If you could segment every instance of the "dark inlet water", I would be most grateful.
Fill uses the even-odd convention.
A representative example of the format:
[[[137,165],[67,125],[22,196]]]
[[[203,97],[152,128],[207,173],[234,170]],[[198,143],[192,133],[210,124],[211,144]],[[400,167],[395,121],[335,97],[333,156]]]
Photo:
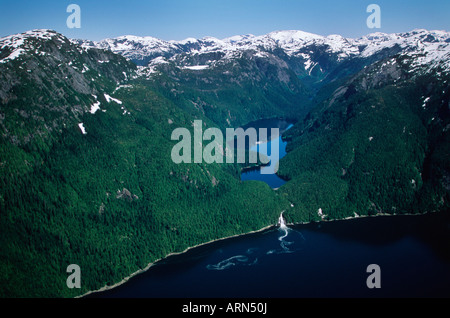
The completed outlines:
[[[170,257],[158,263],[146,272],[131,279],[125,284],[106,292],[92,294],[88,297],[146,297],[179,298],[206,297],[223,298],[238,297],[253,298],[258,297],[271,298],[328,297],[450,297],[450,213],[419,215],[421,216],[385,216],[299,225],[285,229],[276,227],[262,232],[216,242],[193,249],[183,254]],[[261,174],[257,171],[247,171],[241,175],[242,180],[260,180],[266,182],[274,189],[285,183],[275,175]],[[380,268],[381,289],[368,289],[366,282],[371,273],[367,273],[367,267],[371,264],[377,264]],[[289,127],[289,123],[280,121],[262,121],[255,124],[264,127],[279,125],[281,132]],[[285,144],[280,141],[280,158],[284,155]]]
[[[450,297],[450,213],[438,213],[419,216],[386,216],[292,226],[286,232],[276,227],[263,232],[220,241],[197,248],[180,255],[170,257],[158,263],[148,271],[135,277],[125,284],[109,291],[91,295],[90,297],[279,297],[285,298],[300,297]],[[381,270],[381,289],[369,289],[365,283],[369,275],[366,271],[368,264],[378,264]]]

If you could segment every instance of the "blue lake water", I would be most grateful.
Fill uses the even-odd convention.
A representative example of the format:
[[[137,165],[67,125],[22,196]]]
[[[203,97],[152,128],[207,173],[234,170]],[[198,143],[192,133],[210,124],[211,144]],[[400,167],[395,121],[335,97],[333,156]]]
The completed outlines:
[[[276,226],[261,232],[215,242],[192,249],[183,254],[171,256],[157,263],[146,272],[131,279],[125,284],[108,291],[89,295],[89,297],[128,297],[175,298],[212,297],[217,298],[243,297],[250,298],[260,297],[269,298],[328,297],[450,297],[450,213],[435,213],[419,216],[381,216],[339,221],[314,223],[292,226],[286,229]],[[241,173],[241,180],[260,180],[267,183],[274,189],[285,183],[274,174],[261,174],[259,168]],[[370,274],[366,268],[371,264],[377,264],[380,268],[381,289],[371,289],[367,287],[366,281]],[[268,121],[255,123],[266,128],[277,124],[281,132],[289,128],[290,123]],[[280,158],[285,155],[285,143],[280,139]]]
[[[266,128],[269,130],[272,128],[278,128],[280,133],[278,136],[269,136],[269,140],[262,143],[267,145],[265,151],[261,151],[261,144],[250,145],[250,151],[261,152],[265,155],[269,156],[272,154],[271,150],[275,145],[279,147],[278,156],[278,160],[282,158],[286,155],[286,150],[287,142],[282,139],[282,133],[289,129],[293,126],[289,121],[275,119],[273,120],[262,120],[251,123],[243,127],[245,129],[249,127],[254,127],[255,129]],[[255,180],[267,183],[271,188],[275,189],[280,187],[287,182],[276,175],[273,167],[275,163],[269,165],[271,166],[258,167],[246,169],[241,173],[241,181]]]

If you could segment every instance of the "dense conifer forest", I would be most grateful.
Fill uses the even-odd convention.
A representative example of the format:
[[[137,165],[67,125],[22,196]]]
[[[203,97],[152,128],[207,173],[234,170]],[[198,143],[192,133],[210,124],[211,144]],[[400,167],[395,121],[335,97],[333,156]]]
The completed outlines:
[[[393,55],[399,67],[395,74],[383,72],[382,65],[393,56],[382,57],[379,62],[357,60],[354,64],[338,68],[332,81],[322,74],[316,83],[310,77],[300,76],[282,63],[257,59],[250,53],[223,65],[200,72],[179,68],[172,62],[163,65],[149,78],[132,62],[112,52],[95,49],[85,49],[55,32],[48,39],[30,38],[27,43],[33,48],[19,58],[0,64],[0,247],[0,297],[73,297],[117,282],[153,262],[175,252],[216,239],[257,230],[276,223],[281,210],[288,222],[304,222],[338,219],[363,215],[421,213],[449,210],[450,169],[449,128],[449,77],[436,70],[420,76],[411,76],[408,62],[400,55]],[[288,141],[287,154],[281,161],[278,175],[289,181],[277,191],[258,181],[239,181],[243,164],[173,163],[170,151],[177,142],[170,138],[174,128],[183,127],[193,131],[193,120],[202,120],[204,127],[235,128],[255,120],[274,117],[291,119],[297,123],[282,137]],[[69,289],[66,284],[68,264],[79,264],[82,274],[82,289]],[[11,53],[7,47],[0,52],[0,58]]]

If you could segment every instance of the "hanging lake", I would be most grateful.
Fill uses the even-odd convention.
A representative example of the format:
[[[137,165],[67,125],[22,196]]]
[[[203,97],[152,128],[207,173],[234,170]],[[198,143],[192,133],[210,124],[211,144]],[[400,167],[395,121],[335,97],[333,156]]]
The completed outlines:
[[[408,215],[365,217],[337,221],[292,225],[285,229],[275,226],[260,232],[217,241],[191,249],[184,253],[168,257],[155,263],[149,270],[110,290],[90,294],[86,297],[155,298],[217,298],[244,297],[248,298],[353,297],[450,297],[450,213],[430,213],[423,215]],[[241,175],[242,180],[258,180],[268,183],[273,189],[281,186],[286,182],[273,174],[261,174],[259,168],[245,170]],[[370,274],[367,269],[372,263],[380,267],[380,288],[369,288],[366,282]],[[281,133],[290,128],[291,122],[266,120],[250,124],[246,127],[279,127]],[[280,158],[285,155],[286,143],[279,136]]]

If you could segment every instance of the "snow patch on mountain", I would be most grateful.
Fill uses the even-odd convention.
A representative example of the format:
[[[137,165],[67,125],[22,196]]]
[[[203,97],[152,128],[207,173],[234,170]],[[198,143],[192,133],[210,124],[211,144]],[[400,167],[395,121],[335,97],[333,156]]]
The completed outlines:
[[[107,102],[110,103],[112,101],[118,104],[122,104],[122,101],[121,101],[117,99],[112,97],[105,93],[104,96]]]
[[[86,135],[87,134],[86,130],[84,126],[84,123],[79,123],[78,126],[80,129],[83,135]]]
[[[450,71],[450,33],[445,31],[430,31],[419,29],[404,33],[387,34],[379,32],[369,34],[357,39],[346,38],[335,34],[324,36],[297,30],[277,31],[262,36],[248,35],[238,35],[226,38],[222,40],[212,37],[205,37],[201,39],[190,38],[180,41],[165,41],[150,37],[124,36],[113,39],[108,39],[98,42],[86,41],[81,44],[90,47],[96,47],[111,50],[135,61],[142,61],[151,68],[146,70],[147,75],[157,73],[156,66],[169,61],[176,61],[176,56],[183,55],[197,55],[213,53],[221,53],[221,61],[242,57],[242,52],[252,50],[255,57],[269,57],[270,53],[280,49],[290,56],[304,59],[305,71],[311,73],[312,69],[317,66],[322,67],[319,60],[313,58],[315,50],[319,48],[331,55],[335,55],[338,62],[354,57],[367,58],[384,50],[397,48],[401,54],[410,54],[414,59],[413,67],[426,66],[434,67],[441,66],[446,70]],[[207,65],[191,65],[183,63],[179,66],[185,69],[196,70],[206,69]],[[212,67],[215,63],[209,63],[207,67]]]
[[[96,102],[91,106],[90,111],[91,114],[95,114],[99,109],[100,111],[100,104],[102,104],[98,101]]]
[[[276,54],[283,53],[292,58],[299,59],[304,66],[305,73],[311,75],[315,68],[324,69],[323,58],[331,59],[339,63],[352,58],[359,58],[366,59],[385,50],[389,54],[401,54],[409,61],[410,72],[415,72],[419,67],[422,72],[437,69],[441,72],[450,72],[450,33],[445,31],[429,31],[422,29],[417,29],[412,31],[404,33],[387,34],[379,32],[372,33],[357,39],[346,38],[335,34],[324,36],[297,30],[277,31],[259,36],[249,34],[232,36],[221,40],[213,37],[205,37],[201,39],[189,38],[179,41],[166,41],[149,36],[145,37],[129,35],[99,41],[71,40],[72,43],[76,43],[81,50],[87,50],[91,48],[110,50],[134,61],[139,65],[148,67],[138,69],[138,74],[148,77],[158,73],[158,69],[162,64],[173,63],[182,69],[198,71],[213,68],[220,63],[244,57],[245,52],[250,52],[256,58],[262,58],[273,59]],[[0,63],[5,63],[18,58],[25,53],[33,49],[34,54],[40,55],[39,48],[33,48],[31,39],[55,39],[62,43],[68,39],[53,31],[45,30],[34,30],[23,33],[0,38]],[[83,65],[82,73],[88,72],[89,68]],[[98,63],[108,62],[103,60]]]
[[[184,66],[183,69],[196,70],[204,70],[209,68],[209,65],[196,65],[194,66]]]
[[[40,39],[43,40],[50,40],[54,38],[61,42],[64,42],[64,37],[54,31],[45,29],[37,29],[18,34],[7,36],[0,38],[0,52],[10,51],[10,53],[6,56],[0,59],[0,63],[5,63],[9,61],[14,60],[20,56],[28,50],[34,50],[37,55],[42,53],[36,50],[29,42],[32,40]]]

